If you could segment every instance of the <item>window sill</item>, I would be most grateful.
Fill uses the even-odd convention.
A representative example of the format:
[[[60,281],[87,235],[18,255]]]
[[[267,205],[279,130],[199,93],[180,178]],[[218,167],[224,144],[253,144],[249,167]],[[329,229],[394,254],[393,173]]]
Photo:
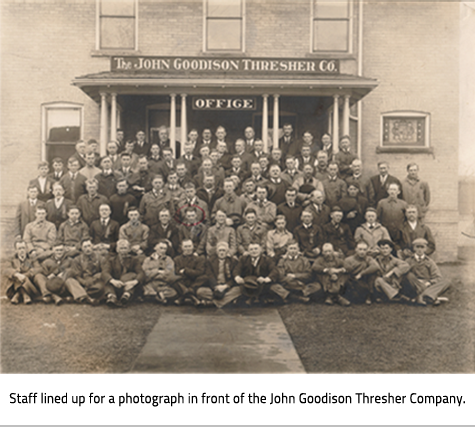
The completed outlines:
[[[105,49],[101,50],[92,50],[90,54],[92,58],[93,57],[101,57],[122,56],[134,56],[141,55],[141,51],[130,49],[132,50],[127,50],[119,49],[115,50],[109,49]]]
[[[307,59],[308,58],[316,58],[335,59],[352,60],[356,60],[356,55],[354,54],[348,53],[326,52],[312,52],[306,54]]]
[[[382,147],[380,146],[376,148],[376,153],[396,153],[417,154],[433,154],[434,152],[433,148],[427,147]]]
[[[215,57],[219,58],[220,57],[227,58],[244,57],[249,57],[249,54],[245,52],[239,51],[201,51],[198,55],[202,57]]]

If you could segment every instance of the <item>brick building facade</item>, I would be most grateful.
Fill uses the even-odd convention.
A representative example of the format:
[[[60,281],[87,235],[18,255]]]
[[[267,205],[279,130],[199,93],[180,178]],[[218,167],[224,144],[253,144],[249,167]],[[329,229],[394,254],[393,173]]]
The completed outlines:
[[[38,162],[58,154],[66,156],[74,151],[72,138],[97,139],[103,152],[108,140],[115,137],[115,126],[123,127],[127,138],[133,138],[137,130],[145,130],[148,139],[153,140],[156,129],[163,123],[170,128],[171,138],[181,142],[188,129],[225,125],[231,139],[236,139],[247,125],[253,125],[259,136],[267,131],[267,146],[277,141],[283,122],[291,121],[298,137],[310,129],[316,138],[330,130],[337,150],[338,136],[349,133],[355,150],[362,158],[366,174],[375,174],[377,162],[383,160],[390,162],[392,175],[405,178],[407,162],[419,163],[421,177],[430,183],[433,194],[427,220],[439,244],[438,261],[455,260],[457,253],[457,192],[459,89],[459,5],[455,2],[436,2],[354,1],[325,3],[319,0],[249,0],[220,2],[208,0],[125,0],[115,3],[102,0],[3,0],[2,5],[2,79],[1,218],[7,228],[17,205],[24,197],[29,180],[35,177]],[[219,60],[221,70],[185,71],[176,69],[139,71],[117,70],[118,61],[130,57],[168,61]],[[252,111],[209,111],[192,109],[195,98],[251,98],[255,105]],[[263,61],[268,59],[288,62],[285,70],[267,72],[243,70],[244,61]],[[69,117],[71,124],[64,139],[54,139],[52,129],[57,118],[60,127]],[[241,65],[235,73],[223,69],[231,60]],[[403,137],[397,141],[390,133],[396,127]],[[319,68],[323,61],[323,70],[310,74],[308,68]]]

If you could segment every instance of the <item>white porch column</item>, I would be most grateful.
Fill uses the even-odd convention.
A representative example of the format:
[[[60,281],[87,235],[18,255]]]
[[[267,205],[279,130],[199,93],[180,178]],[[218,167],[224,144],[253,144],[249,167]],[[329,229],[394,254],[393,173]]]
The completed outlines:
[[[330,109],[327,110],[328,115],[328,119],[327,132],[330,136],[332,133],[332,110]]]
[[[111,141],[115,141],[117,137],[117,94],[112,92],[111,97],[111,103],[110,124],[110,139]]]
[[[187,117],[186,94],[181,94],[181,153],[183,154],[184,149],[184,145],[187,141]]]
[[[279,146],[279,95],[275,93],[274,97],[273,116],[273,148],[278,148]]]
[[[268,96],[269,95],[265,94],[261,97],[263,97],[263,101],[262,120],[262,139],[264,147],[264,152],[267,153],[268,151]]]
[[[346,95],[344,96],[343,115],[343,127],[342,136],[348,135],[349,137],[350,131],[350,95]]]
[[[174,157],[175,155],[176,157],[176,94],[170,94],[171,101],[170,108],[170,145],[172,149]]]
[[[106,153],[106,149],[108,138],[108,131],[107,112],[108,108],[107,103],[107,93],[103,92],[100,92],[101,99],[100,114],[100,153],[103,157]]]
[[[334,95],[333,98],[334,98],[333,111],[333,131],[332,135],[333,141],[333,154],[334,154],[338,153],[339,149],[339,95]]]

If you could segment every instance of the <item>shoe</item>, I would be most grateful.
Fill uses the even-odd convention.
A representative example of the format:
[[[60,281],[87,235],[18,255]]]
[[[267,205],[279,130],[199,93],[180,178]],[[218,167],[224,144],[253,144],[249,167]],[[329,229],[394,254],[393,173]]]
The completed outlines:
[[[365,304],[367,305],[371,305],[372,303],[371,298],[369,297],[365,300]]]
[[[431,297],[426,295],[424,297],[423,295],[423,300],[427,305],[431,305],[437,300],[435,300]]]
[[[201,303],[201,302],[198,298],[193,295],[190,295],[190,297],[192,301],[195,306],[199,306]]]
[[[159,297],[161,296],[157,294],[155,297],[155,303],[157,303],[166,306],[164,305],[168,304],[168,300],[166,298],[162,297]]]
[[[338,296],[337,299],[338,303],[342,306],[347,307],[351,305],[351,302],[345,298],[341,296]]]
[[[181,306],[183,303],[183,299],[181,298],[179,298],[175,300],[174,303],[177,306]]]
[[[422,296],[419,295],[416,299],[413,299],[413,301],[417,306],[421,306],[423,307],[427,306],[427,304],[424,300]],[[427,297],[426,295],[425,297]]]
[[[25,293],[24,295],[23,293],[23,303],[26,305],[31,305],[32,303],[32,301],[29,295]]]
[[[131,296],[130,293],[127,292],[123,294],[120,300],[120,301],[122,305],[126,305],[129,301]]]
[[[328,297],[326,298],[324,303],[327,305],[333,305],[334,303],[331,297]]]
[[[69,296],[68,296],[64,298],[64,301],[69,304],[70,303],[74,303],[74,301],[73,297]]]
[[[375,301],[377,303],[382,303],[382,299],[379,297],[377,297]]]
[[[434,301],[433,306],[440,306],[442,303],[447,302],[450,300],[446,297],[436,297],[438,298]]]
[[[11,304],[16,305],[18,305],[20,302],[21,296],[20,298],[20,293],[17,292],[12,298],[11,300]]]
[[[107,306],[112,307],[118,307],[119,305],[118,301],[117,300],[116,296],[112,295],[110,295],[107,297],[106,304]]]
[[[50,295],[46,295],[48,296],[43,296],[42,301],[43,303],[48,304],[52,303],[53,301]]]
[[[85,300],[85,304],[86,303],[92,306],[97,306],[99,303],[100,302],[96,299],[94,299],[89,296],[87,296]]]
[[[55,299],[54,302],[56,306],[59,306],[63,304],[63,300],[59,297]]]

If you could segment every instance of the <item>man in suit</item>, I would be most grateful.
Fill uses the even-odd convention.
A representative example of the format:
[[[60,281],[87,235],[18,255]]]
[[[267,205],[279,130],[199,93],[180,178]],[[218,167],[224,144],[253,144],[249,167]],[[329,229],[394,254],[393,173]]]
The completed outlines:
[[[44,205],[38,205],[35,214],[35,220],[26,225],[23,240],[26,241],[28,253],[31,258],[35,258],[39,260],[43,260],[52,254],[52,247],[55,243],[57,232],[54,224],[46,220],[46,209]]]
[[[184,145],[184,152],[181,158],[177,162],[181,162],[185,164],[188,172],[192,176],[196,175],[199,167],[200,163],[199,157],[195,155],[194,150],[193,144],[187,141]]]
[[[163,152],[166,148],[170,148],[171,150],[171,142],[169,138],[168,128],[166,126],[162,125],[159,129],[158,133],[159,137],[159,142],[158,142],[161,152],[161,156],[163,157],[164,156]],[[181,144],[177,141],[175,141],[175,145],[176,151],[174,157],[177,159],[179,159],[181,155]],[[173,157],[173,153],[172,151],[172,155]]]
[[[296,157],[296,161],[295,168],[301,171],[303,166],[306,164],[310,164],[311,166],[315,166],[317,161],[315,156],[311,154],[311,148],[309,145],[303,144],[299,154]]]
[[[389,174],[389,163],[382,161],[377,163],[379,174],[374,176],[370,178],[371,185],[374,193],[373,202],[370,201],[370,207],[377,207],[378,203],[383,199],[389,196],[387,189],[390,184],[395,184],[399,185],[399,190],[402,190],[401,182],[395,177]]]
[[[349,185],[352,182],[357,183],[359,188],[360,193],[367,199],[369,203],[374,202],[374,192],[372,184],[369,178],[363,174],[362,161],[358,159],[354,159],[350,166],[351,174],[346,177],[345,180]]]
[[[69,208],[73,205],[72,201],[64,198],[64,190],[62,185],[58,182],[53,184],[53,189],[52,189],[54,198],[50,199],[45,205],[47,213],[47,220],[55,225],[57,231],[63,222],[67,220]]]
[[[293,234],[299,245],[301,250],[305,257],[312,259],[316,258],[320,254],[323,241],[323,234],[321,228],[313,222],[312,212],[304,210],[301,215],[301,219],[302,223],[294,230]]]
[[[264,255],[263,250],[260,244],[255,242],[251,242],[248,247],[247,254],[242,256],[234,270],[234,277],[235,281],[241,288],[242,292],[247,298],[246,304],[258,303],[261,298],[268,297],[269,291],[272,284],[278,281],[279,274],[274,262],[271,258]]]
[[[160,153],[162,153],[158,144],[155,143],[151,145],[150,154],[149,158],[148,159],[148,163],[150,172],[154,174],[159,174],[160,172],[160,168],[162,160]]]
[[[106,155],[111,158],[110,159],[112,164],[111,168],[115,171],[120,169],[121,165],[120,157],[119,152],[119,148],[121,148],[116,141],[111,141],[107,144],[106,149]],[[125,142],[124,144],[124,150],[125,148]]]
[[[175,287],[180,297],[176,300],[176,304],[180,304],[187,299],[191,299],[195,306],[199,305],[201,303],[196,294],[197,289],[204,285],[206,282],[207,278],[205,274],[205,257],[194,254],[194,243],[192,239],[183,239],[181,242],[181,246],[182,254],[174,258],[175,264],[175,271],[177,276],[181,278],[175,283]]]
[[[95,176],[95,178],[98,182],[98,193],[105,196],[109,199],[116,191],[116,182],[117,180],[112,169],[112,161],[110,156],[105,156],[101,161],[101,165],[102,171]]]
[[[100,218],[93,221],[90,226],[90,234],[94,247],[94,249],[104,254],[115,251],[116,244],[118,239],[120,226],[119,223],[111,218],[111,210],[109,204],[101,204],[99,207],[99,214]]]
[[[355,248],[354,238],[348,225],[341,222],[343,215],[343,211],[338,207],[336,206],[331,209],[330,217],[331,221],[322,227],[322,231],[325,243],[331,243],[336,251],[340,253],[343,256],[348,256]],[[368,249],[367,245],[366,249]]]
[[[215,143],[213,140],[212,133],[211,129],[207,128],[204,128],[202,132],[202,137],[198,147],[203,148],[201,147],[205,146],[211,149],[212,147],[214,148],[215,147]]]
[[[409,204],[417,206],[419,217],[423,220],[426,213],[427,213],[430,202],[430,189],[428,183],[419,179],[419,166],[415,163],[409,163],[407,166],[407,176],[402,183],[402,195],[404,200]]]
[[[297,194],[297,190],[292,187],[288,187],[285,193],[285,202],[280,204],[277,208],[277,215],[282,214],[285,216],[287,223],[287,229],[292,233],[300,223],[300,219],[303,208],[300,205],[296,203]]]
[[[172,287],[177,278],[175,274],[175,264],[173,260],[167,253],[168,244],[167,240],[160,240],[153,248],[153,253],[143,261],[142,267],[146,277],[143,288],[145,301],[151,301],[162,304],[167,304],[169,300],[177,297],[177,291]],[[165,212],[166,210],[161,211]]]
[[[401,243],[401,232],[405,219],[405,212],[408,204],[403,200],[398,198],[400,191],[400,186],[396,183],[392,183],[388,185],[388,198],[384,198],[379,201],[377,208],[377,212],[378,218],[382,225],[386,227],[392,240],[396,243]]]
[[[60,183],[62,185],[65,192],[65,198],[69,199],[75,204],[79,197],[85,193],[86,193],[86,188],[85,186],[87,178],[78,172],[80,168],[78,160],[71,156],[68,160],[68,172],[61,178]]]
[[[15,237],[22,237],[26,228],[27,224],[35,220],[36,214],[36,209],[39,204],[45,204],[37,199],[38,193],[38,188],[35,186],[29,186],[27,190],[27,200],[19,204],[17,208],[15,219]]]
[[[357,157],[351,150],[350,146],[351,146],[350,136],[346,135],[340,138],[340,151],[335,155],[334,160],[338,164],[340,175],[343,179],[352,173],[351,168],[350,169],[351,164]]]
[[[132,185],[137,181],[137,177],[135,172],[131,165],[132,161],[132,156],[129,152],[124,152],[120,154],[121,167],[114,172],[115,177],[117,182],[123,179],[126,179],[130,187]],[[134,155],[136,158],[138,164],[138,157],[135,153]]]
[[[177,162],[173,157],[172,149],[169,147],[165,147],[167,148],[162,149],[163,159],[161,163],[159,168],[159,172],[163,177],[163,178],[165,182],[167,178],[170,171],[174,171],[176,170]]]
[[[216,255],[211,258],[209,256],[206,262],[206,273],[207,281],[206,286],[198,288],[196,293],[198,298],[204,306],[214,304],[216,307],[221,308],[230,303],[238,299],[241,295],[241,289],[236,285],[232,275],[237,264],[237,260],[229,254],[229,245],[225,242],[218,242],[216,246]]]
[[[48,175],[49,170],[49,166],[48,162],[44,161],[38,164],[38,169],[39,173],[38,177],[30,181],[30,185],[37,187],[38,191],[38,200],[45,202],[53,197],[52,190],[53,181]]]
[[[236,187],[234,182],[231,178],[227,178],[224,183],[224,194],[218,199],[216,201],[212,209],[212,216],[214,217],[217,211],[220,210],[226,214],[228,218],[228,224],[232,225],[235,228],[240,224],[243,212],[247,204],[246,204],[245,200],[238,196],[235,192]]]
[[[12,304],[18,304],[22,302],[25,304],[31,304],[33,300],[40,294],[38,289],[35,286],[32,281],[34,277],[41,269],[37,261],[28,256],[26,243],[22,240],[15,241],[15,255],[10,262],[5,268],[3,275],[6,280],[6,294]]]
[[[116,134],[116,141],[118,152],[122,152],[124,150],[125,146],[125,135],[123,130],[121,129],[117,129]]]
[[[187,143],[192,147],[192,153],[195,158],[199,159],[200,155],[199,151],[200,147],[198,140],[199,136],[197,129],[191,129],[188,133],[188,139]],[[184,142],[183,145],[185,144]]]
[[[285,170],[281,173],[281,177],[288,185],[292,185],[296,179],[298,177],[303,175],[303,173],[297,169],[297,161],[295,157],[296,156],[288,155],[285,159]]]
[[[65,250],[68,256],[76,256],[79,252],[82,240],[90,238],[89,233],[89,228],[85,222],[81,220],[81,213],[78,207],[71,205],[68,210],[68,219],[60,225],[57,235],[57,242],[64,244]]]
[[[418,238],[424,238],[427,242],[425,254],[430,255],[436,250],[435,240],[429,227],[422,222],[419,218],[418,207],[415,205],[408,205],[405,212],[406,216],[406,220],[403,224],[401,231],[400,246],[400,250],[398,251],[398,255],[401,259],[405,259],[413,255],[412,245],[414,240]]]
[[[197,220],[201,223],[209,224],[210,218],[211,220],[209,209],[205,201],[201,200],[196,193],[196,189],[195,184],[191,182],[185,185],[185,198],[178,202],[177,207],[177,214],[175,215],[175,219],[178,219],[178,222],[185,222],[185,211],[189,206],[193,207],[197,210],[198,216]]]
[[[53,172],[49,174],[49,176],[53,183],[55,182],[59,182],[59,181],[62,177],[64,174],[64,163],[62,159],[58,157],[57,157],[52,160],[52,162]]]
[[[227,215],[224,211],[218,210],[215,215],[216,224],[207,229],[206,250],[206,254],[209,258],[216,255],[216,248],[218,243],[223,242],[227,243],[228,247],[228,252],[230,256],[234,256],[237,252],[236,237],[235,229],[226,224]]]
[[[117,193],[112,195],[110,198],[110,205],[112,213],[111,217],[115,220],[121,225],[125,224],[128,220],[127,214],[130,207],[137,207],[137,203],[136,199],[132,194],[128,193],[128,184],[126,179],[122,179],[116,183]]]
[[[325,196],[325,200],[326,204],[332,207],[336,205],[341,199],[347,196],[347,184],[345,181],[338,177],[339,171],[337,163],[333,162],[328,165],[328,175],[322,182],[324,189]]]
[[[109,306],[117,306],[119,300],[122,305],[129,303],[132,297],[137,291],[141,285],[145,280],[145,276],[139,258],[135,257],[130,254],[131,249],[128,241],[123,239],[117,242],[117,254],[114,256],[106,257],[103,262],[102,267],[102,277],[104,284],[104,293],[106,297],[106,304]]]
[[[282,153],[285,157],[288,153],[292,146],[293,149],[294,137],[292,136],[293,130],[293,126],[289,123],[287,123],[283,125],[283,135],[279,140],[279,147],[282,151]]]
[[[159,213],[158,217],[159,221],[150,227],[150,231],[148,239],[148,251],[153,252],[158,242],[165,241],[167,245],[167,255],[173,257],[177,255],[179,247],[178,228],[171,216],[169,209],[163,208]]]
[[[226,142],[226,137],[227,133],[225,128],[222,126],[218,126],[215,133],[216,139],[215,145],[211,146],[211,150],[214,148],[218,148],[218,144],[222,143],[225,144],[227,149],[228,153],[232,154],[234,153],[234,149],[232,144]]]
[[[181,245],[184,240],[191,240],[197,255],[204,255],[207,235],[207,226],[203,221],[199,219],[197,207],[192,206],[184,208],[184,217],[178,228],[179,245]],[[179,252],[183,252],[181,249]]]
[[[253,128],[249,126],[245,128],[244,133],[245,138],[246,139],[242,140],[245,145],[245,151],[248,153],[252,153],[254,150],[255,136],[255,132]],[[236,151],[237,153],[237,148]]]
[[[148,156],[148,155],[150,151],[150,143],[146,142],[145,139],[145,133],[142,131],[138,131],[136,135],[136,140],[134,143],[134,147],[133,152],[137,154],[138,155],[143,155]]]
[[[206,175],[203,179],[203,185],[201,188],[197,189],[196,193],[197,197],[203,201],[207,204],[209,210],[214,208],[216,201],[221,198],[224,194],[223,189],[216,187],[215,183],[215,179],[214,175]]]
[[[322,146],[322,151],[324,151],[327,155],[328,161],[332,161],[333,159],[333,149],[332,138],[330,134],[326,133],[324,133],[321,138]]]
[[[311,212],[313,219],[313,223],[321,227],[330,221],[330,207],[326,204],[324,202],[325,197],[323,192],[319,190],[314,190],[310,195],[309,204],[304,209]]]
[[[152,182],[152,190],[144,194],[143,198],[140,202],[139,210],[145,224],[151,226],[158,222],[158,212],[164,208],[168,208],[171,214],[174,214],[175,207],[170,192],[164,189],[164,181],[162,175],[154,175]]]
[[[86,144],[83,140],[79,140],[75,146],[76,151],[75,152],[71,157],[76,159],[78,161],[79,165],[79,166],[78,170],[85,166],[86,165],[86,161],[85,161],[87,145]]]
[[[101,204],[108,204],[109,200],[103,195],[98,194],[98,182],[96,179],[86,180],[86,185],[87,193],[79,197],[76,204],[80,210],[84,221],[89,227],[91,223],[99,217],[99,208]]]
[[[239,156],[240,157],[242,162],[241,167],[242,171],[249,172],[250,170],[250,166],[253,161],[252,153],[254,150],[254,139],[253,142],[252,148],[250,151],[246,151],[245,147],[245,143],[243,139],[238,139],[235,143],[235,155]]]
[[[269,181],[267,186],[269,193],[269,200],[277,206],[285,202],[285,193],[290,184],[283,180],[281,176],[281,169],[279,165],[274,164],[269,167]]]
[[[441,304],[442,300],[439,296],[450,287],[450,282],[443,277],[437,264],[430,258],[426,255],[427,245],[427,241],[421,237],[414,240],[412,245],[415,252],[413,256],[408,258],[405,262],[410,265],[410,269],[406,276],[406,283],[409,287],[417,296],[415,300],[418,305],[423,306],[432,305],[436,306]]]

